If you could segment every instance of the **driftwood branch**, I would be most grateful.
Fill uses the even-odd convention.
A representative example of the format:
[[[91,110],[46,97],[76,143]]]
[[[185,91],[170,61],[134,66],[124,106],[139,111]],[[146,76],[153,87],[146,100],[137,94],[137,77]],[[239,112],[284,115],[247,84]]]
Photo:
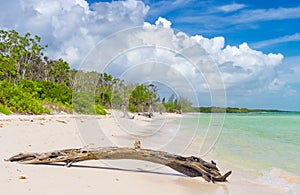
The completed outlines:
[[[192,156],[188,157],[184,157],[179,155],[173,154],[167,152],[148,149],[140,149],[140,141],[137,141],[134,148],[109,147],[94,149],[68,149],[51,152],[43,153],[21,153],[10,158],[6,161],[14,162],[18,162],[24,164],[41,164],[59,162],[65,162],[67,166],[71,166],[72,163],[81,161],[92,160],[106,160],[129,159],[142,160],[151,162],[167,166],[179,172],[191,177],[203,177],[206,181],[219,182],[225,182],[227,177],[232,173],[230,171],[223,175],[221,175],[217,167],[215,162],[211,161],[211,163],[205,161],[200,158]]]

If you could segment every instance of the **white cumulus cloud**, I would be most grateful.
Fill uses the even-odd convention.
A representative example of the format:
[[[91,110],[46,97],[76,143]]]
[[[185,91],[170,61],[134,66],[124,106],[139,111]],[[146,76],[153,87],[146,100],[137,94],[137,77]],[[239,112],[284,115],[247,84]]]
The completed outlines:
[[[247,90],[248,91],[253,91],[269,89],[275,89],[269,86],[276,78],[276,75],[275,67],[281,65],[283,58],[283,54],[265,54],[260,51],[254,50],[249,47],[247,43],[244,43],[238,46],[232,46],[228,45],[224,48],[225,42],[223,37],[215,37],[210,39],[197,35],[191,38],[199,43],[212,57],[218,66],[220,70],[225,84],[228,89],[241,89],[241,85],[243,87],[241,91]]]
[[[85,0],[13,0],[9,1],[1,2],[0,13],[0,28],[7,29],[14,29],[23,34],[27,32],[41,36],[44,43],[50,45],[46,53],[52,58],[63,58],[72,64],[72,66],[78,66],[83,57],[102,39],[120,30],[131,27],[142,26],[144,22],[144,17],[150,8],[142,2],[133,0],[95,3],[89,6]]]
[[[166,28],[170,28],[172,23],[164,18],[160,17],[159,17],[157,21],[155,23],[156,26],[161,26]]]
[[[78,67],[80,63],[88,53],[93,48],[102,40],[122,30],[132,27],[140,26],[143,30],[127,35],[125,39],[115,39],[112,44],[103,49],[103,59],[98,59],[99,62],[109,55],[111,51],[122,51],[122,48],[135,47],[142,43],[152,47],[148,49],[135,50],[122,55],[116,60],[116,65],[118,60],[125,68],[131,64],[139,65],[146,61],[149,64],[153,63],[149,69],[144,69],[156,75],[170,75],[181,72],[183,75],[182,79],[189,78],[191,83],[199,90],[209,89],[204,79],[214,85],[219,81],[217,77],[221,76],[229,92],[237,91],[241,94],[246,93],[256,93],[264,90],[277,91],[287,85],[278,76],[277,67],[281,65],[283,58],[283,54],[267,54],[253,49],[246,43],[236,46],[226,45],[224,37],[206,38],[200,35],[189,36],[183,32],[175,33],[171,27],[172,23],[165,18],[159,17],[155,24],[146,23],[144,19],[149,9],[142,1],[129,0],[124,1],[101,2],[90,5],[84,0],[13,0],[2,2],[0,9],[0,28],[17,30],[23,34],[27,32],[41,36],[45,44],[50,44],[46,54],[53,58],[62,58],[68,61],[74,67]],[[209,58],[203,58],[201,71],[207,73],[207,78],[199,80],[199,70],[182,57],[178,57],[179,50],[195,59],[201,59],[201,56],[209,55]],[[244,7],[240,4],[222,7],[224,11],[235,11]],[[171,65],[171,69],[164,67],[163,73],[153,62]],[[199,44],[207,53],[201,50],[188,50]],[[212,62],[217,66],[218,72],[211,67]],[[170,49],[164,51],[159,46]],[[117,70],[118,65],[110,70]],[[176,87],[181,85],[178,81]]]

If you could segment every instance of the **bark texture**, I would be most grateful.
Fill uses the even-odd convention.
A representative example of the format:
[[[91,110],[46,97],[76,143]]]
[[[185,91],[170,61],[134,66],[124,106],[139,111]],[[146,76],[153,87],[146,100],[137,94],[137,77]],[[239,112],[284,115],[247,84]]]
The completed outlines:
[[[140,142],[136,141],[133,148],[109,147],[93,149],[67,149],[50,152],[42,153],[21,153],[10,158],[7,161],[20,163],[25,164],[41,164],[59,162],[65,162],[67,166],[71,166],[71,164],[76,162],[90,160],[107,160],[130,159],[147,161],[167,166],[179,172],[191,177],[202,177],[208,182],[225,182],[227,177],[231,174],[231,170],[222,176],[214,161],[207,162],[195,156],[185,157],[178,155],[169,153],[164,151],[160,151],[148,149],[142,149],[140,146]]]

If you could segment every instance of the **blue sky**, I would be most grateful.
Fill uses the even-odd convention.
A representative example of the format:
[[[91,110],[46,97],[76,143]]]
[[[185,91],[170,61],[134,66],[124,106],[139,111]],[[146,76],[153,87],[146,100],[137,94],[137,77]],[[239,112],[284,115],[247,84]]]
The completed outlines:
[[[224,0],[220,1],[208,0],[165,0],[161,1],[151,0],[143,0],[145,4],[151,7],[144,20],[154,24],[158,17],[162,17],[172,22],[172,27],[191,35],[199,34],[209,38],[217,36],[224,36],[227,44],[232,45],[238,45],[246,41],[251,46],[264,52],[282,53],[285,57],[296,56],[300,55],[300,24],[300,2],[293,0],[279,0],[273,1],[269,0],[233,1]],[[107,1],[89,0],[90,5],[95,2],[111,2]]]
[[[178,0],[174,1],[170,0],[157,1],[153,0],[144,0],[143,2],[151,7],[144,20],[153,23],[156,21],[158,17],[162,17],[172,22],[172,27],[190,35],[194,35],[198,34],[208,38],[212,38],[218,36],[223,36],[225,39],[225,45],[239,45],[245,42],[252,48],[267,53],[280,53],[284,55],[282,66],[278,67],[278,74],[291,71],[297,66],[299,70],[300,50],[300,2],[292,0],[280,0],[272,1],[268,0],[264,1],[258,0],[247,1],[229,0],[216,1],[212,0]],[[285,78],[287,82],[291,82],[287,85],[294,91],[293,95],[282,95],[283,92],[278,94],[270,93],[266,95],[261,95],[258,100],[254,95],[247,98],[240,97],[243,100],[235,102],[239,106],[259,107],[268,108],[274,108],[292,110],[300,110],[300,85],[299,80],[288,81],[290,78]],[[250,103],[255,99],[258,103]],[[89,1],[90,4],[95,1]],[[230,97],[234,99],[239,97]]]
[[[184,39],[188,43],[198,42],[214,59],[219,68],[226,87],[227,101],[228,106],[256,108],[267,108],[287,110],[300,110],[300,6],[300,2],[292,0],[282,0],[272,1],[268,0],[234,1],[193,0],[157,1],[149,0],[139,1],[129,0],[123,1],[67,0],[13,0],[1,2],[0,13],[0,29],[14,29],[23,34],[27,32],[39,35],[44,43],[49,45],[45,53],[52,58],[63,58],[74,68],[78,67],[82,60],[95,45],[108,36],[118,31],[137,26],[150,25],[161,25],[186,34]],[[181,70],[186,71],[186,67],[181,65]],[[161,38],[166,38],[167,34]]]

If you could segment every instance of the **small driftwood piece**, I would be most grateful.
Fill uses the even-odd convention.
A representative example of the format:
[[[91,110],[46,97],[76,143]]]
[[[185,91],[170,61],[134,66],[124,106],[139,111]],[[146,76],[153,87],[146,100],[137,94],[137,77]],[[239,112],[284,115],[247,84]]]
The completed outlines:
[[[108,147],[95,149],[66,149],[52,152],[42,153],[21,153],[10,158],[6,160],[12,162],[17,162],[23,164],[42,164],[58,162],[65,162],[68,167],[73,163],[81,161],[92,160],[108,160],[127,159],[142,160],[167,166],[179,172],[191,177],[202,177],[208,182],[225,182],[227,177],[232,173],[230,171],[223,175],[221,175],[214,161],[211,161],[211,163],[205,161],[200,158],[192,156],[188,157],[184,157],[179,155],[173,154],[167,152],[148,149],[142,149],[140,146],[140,142],[136,141],[133,148]]]
[[[138,113],[138,115],[146,117],[151,118],[153,117],[153,113],[149,112],[145,112],[141,113]]]

